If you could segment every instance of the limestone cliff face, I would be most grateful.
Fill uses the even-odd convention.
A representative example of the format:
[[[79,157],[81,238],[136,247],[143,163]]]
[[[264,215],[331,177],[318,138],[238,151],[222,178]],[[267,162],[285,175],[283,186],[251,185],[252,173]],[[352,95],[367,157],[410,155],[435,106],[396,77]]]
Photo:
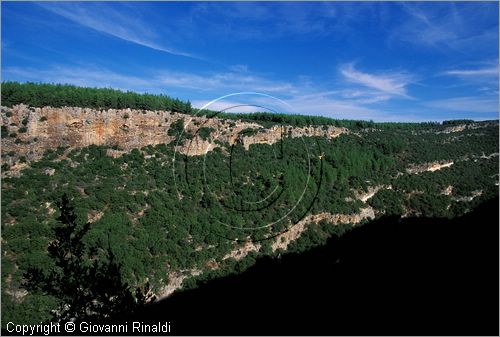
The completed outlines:
[[[452,161],[435,161],[437,162],[423,163],[425,164],[416,165],[412,165],[406,169],[407,173],[412,174],[419,174],[425,172],[432,172],[437,171],[451,166],[455,163]]]
[[[3,151],[14,151],[19,154],[26,156],[28,160],[35,160],[41,157],[46,149],[55,149],[60,146],[73,148],[84,147],[92,144],[101,145],[116,145],[126,150],[152,144],[167,143],[172,139],[167,134],[170,124],[181,117],[167,112],[142,111],[122,110],[109,110],[101,111],[85,108],[30,108],[24,105],[19,105],[12,108],[1,108],[12,113],[11,118],[2,113],[2,124],[8,127],[9,133],[16,132],[16,137],[2,138]],[[22,120],[27,120],[26,127],[26,132],[22,132]]]
[[[19,157],[25,157],[28,162],[40,159],[46,150],[60,147],[79,148],[94,144],[112,146],[116,145],[125,152],[135,148],[172,142],[176,137],[167,135],[171,125],[180,119],[184,119],[184,135],[190,135],[191,140],[186,140],[176,148],[181,152],[190,155],[200,155],[217,147],[222,143],[234,144],[238,140],[248,149],[251,144],[271,144],[280,140],[281,134],[292,137],[313,136],[322,136],[332,138],[348,132],[346,128],[326,127],[315,127],[297,128],[276,126],[268,129],[255,122],[235,121],[187,115],[165,111],[157,111],[122,109],[97,110],[88,108],[69,107],[57,108],[46,107],[40,108],[32,108],[22,104],[10,108],[2,107],[2,124],[10,136],[2,138],[2,163],[19,166]],[[210,135],[204,139],[197,132],[201,127],[212,129]],[[259,129],[251,135],[240,132],[246,129]]]
[[[334,138],[343,133],[348,133],[348,129],[329,126],[320,127],[314,126],[310,126],[301,128],[288,126],[275,126],[261,131],[254,135],[241,137],[245,149],[249,149],[250,145],[255,144],[272,144],[281,140],[281,136],[294,138],[301,137],[319,136],[329,138]]]

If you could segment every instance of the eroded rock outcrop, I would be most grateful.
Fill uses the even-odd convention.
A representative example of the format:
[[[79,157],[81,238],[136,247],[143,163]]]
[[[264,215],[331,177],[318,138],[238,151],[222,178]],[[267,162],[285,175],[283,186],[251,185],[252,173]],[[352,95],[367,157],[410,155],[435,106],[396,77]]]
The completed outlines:
[[[202,271],[198,269],[190,269],[188,270],[184,270],[180,271],[170,272],[168,276],[169,280],[167,285],[161,289],[158,295],[159,299],[167,297],[182,287],[183,281],[187,278],[200,275]]]
[[[226,260],[227,259],[232,258],[236,260],[240,260],[245,257],[251,252],[257,252],[261,249],[261,244],[259,243],[254,243],[250,241],[249,241],[242,244],[244,245],[237,246],[229,253],[224,256],[222,260]]]
[[[72,149],[95,145],[118,146],[118,150],[109,150],[108,155],[116,157],[133,149],[150,145],[167,144],[177,140],[177,133],[169,133],[172,125],[182,119],[184,127],[180,142],[176,143],[176,149],[186,155],[201,155],[225,144],[233,144],[240,141],[247,150],[252,144],[273,144],[280,140],[283,134],[288,137],[319,136],[330,138],[338,137],[341,133],[348,133],[347,129],[330,126],[326,127],[312,127],[299,128],[278,126],[266,128],[255,122],[210,118],[203,116],[194,116],[164,111],[117,109],[100,110],[74,107],[53,108],[49,107],[32,108],[22,104],[10,108],[2,107],[2,125],[6,134],[2,139],[3,153],[11,153],[2,157],[2,164],[7,164],[16,172],[23,168],[20,158],[28,162],[40,159],[48,148],[52,150],[62,147]],[[201,134],[201,128],[209,130],[208,134]],[[242,132],[250,129],[250,133]]]
[[[427,163],[416,165],[411,165],[406,169],[407,173],[412,174],[419,174],[425,172],[432,172],[446,168],[452,166],[454,163],[454,161],[437,161],[435,162]]]
[[[117,145],[124,150],[129,150],[152,144],[168,143],[174,138],[166,134],[170,125],[183,116],[167,112],[143,111],[126,109],[122,110],[111,109],[102,111],[86,108],[69,107],[59,108],[31,108],[25,105],[18,105],[11,108],[2,107],[3,110],[11,111],[12,116],[2,115],[2,125],[6,126],[10,135],[15,134],[15,136],[2,138],[2,147],[8,151],[14,151],[21,156],[25,156],[29,161],[39,159],[47,149],[56,149],[60,147],[78,148],[93,145]]]
[[[286,232],[276,237],[276,239],[272,245],[272,250],[275,251],[279,249],[286,250],[290,243],[298,239],[307,228],[308,225],[314,223],[316,224],[322,221],[326,221],[329,225],[348,224],[357,224],[366,219],[375,219],[375,210],[370,206],[360,209],[358,213],[352,214],[333,214],[325,212],[308,216],[293,226]]]
[[[366,192],[361,190],[353,190],[353,191],[355,198],[365,203],[374,196],[379,190],[384,189],[392,189],[392,185],[379,185],[377,186],[368,186]]]
[[[315,224],[325,220],[329,225],[348,224],[356,225],[364,220],[375,218],[375,212],[373,208],[369,206],[360,209],[358,213],[352,214],[333,214],[325,212],[308,216],[293,226],[286,232],[276,237],[275,241],[270,245],[273,251],[280,249],[286,250],[290,243],[298,239],[307,228],[308,225]],[[183,281],[188,278],[201,275],[202,271],[196,268],[187,270],[173,271],[168,274],[169,276],[168,284],[161,289],[158,294],[158,300],[169,296],[182,287]],[[261,244],[248,241],[241,244],[237,244],[231,251],[222,258],[222,261],[232,258],[236,260],[240,260],[247,256],[250,252],[259,252],[262,246]],[[219,263],[212,258],[206,265],[209,269],[214,270],[220,267]]]

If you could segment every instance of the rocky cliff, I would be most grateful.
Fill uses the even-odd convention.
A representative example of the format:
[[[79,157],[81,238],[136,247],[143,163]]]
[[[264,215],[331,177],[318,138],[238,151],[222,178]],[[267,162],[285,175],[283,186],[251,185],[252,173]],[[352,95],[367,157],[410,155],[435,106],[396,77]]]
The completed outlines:
[[[264,128],[258,123],[180,114],[175,112],[122,109],[96,110],[88,108],[69,107],[57,108],[46,107],[34,108],[21,104],[10,108],[2,107],[2,164],[7,164],[14,168],[20,165],[19,160],[33,161],[39,159],[47,149],[54,149],[61,147],[71,149],[93,145],[115,146],[124,151],[146,146],[173,142],[177,137],[168,132],[172,125],[182,119],[185,127],[183,136],[188,136],[192,141],[185,141],[177,148],[180,152],[190,155],[200,155],[217,147],[224,143],[233,144],[239,140],[247,150],[250,145],[260,143],[272,144],[279,141],[282,133],[290,137],[321,136],[332,138],[349,131],[345,129],[331,126],[298,128],[277,126],[270,128]],[[209,130],[211,134],[202,136],[198,131],[202,128]],[[241,132],[249,129],[253,132]]]

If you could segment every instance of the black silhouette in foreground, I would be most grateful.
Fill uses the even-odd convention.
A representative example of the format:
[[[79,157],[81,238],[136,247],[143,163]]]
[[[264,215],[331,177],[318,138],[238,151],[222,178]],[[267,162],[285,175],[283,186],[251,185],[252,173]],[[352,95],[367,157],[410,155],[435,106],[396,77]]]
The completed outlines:
[[[62,300],[57,317],[61,322],[70,318],[95,324],[104,323],[142,322],[151,324],[170,322],[171,334],[184,335],[452,335],[498,335],[499,318],[498,197],[485,203],[470,213],[456,219],[385,217],[356,228],[339,237],[330,238],[327,244],[299,254],[286,254],[280,259],[264,257],[244,273],[201,283],[197,289],[177,293],[167,299],[148,305],[141,289],[135,290],[122,282],[119,268],[108,246],[108,263],[83,263],[84,256],[81,240],[89,225],[78,228],[74,211],[65,195],[60,204],[60,227],[55,229],[56,240],[51,243],[49,253],[57,268],[48,275],[34,268],[26,276],[26,287],[31,291],[43,291]]]
[[[115,319],[134,312],[145,303],[145,299],[140,289],[133,290],[128,285],[124,284],[121,277],[120,266],[116,261],[113,253],[109,246],[109,235],[108,237],[107,260],[91,259],[92,252],[86,252],[83,237],[89,230],[90,222],[79,227],[73,206],[65,193],[57,205],[61,215],[57,218],[58,224],[54,229],[55,239],[49,245],[48,254],[55,266],[49,271],[38,268],[32,268],[26,273],[24,287],[29,291],[35,292],[39,291],[55,297],[60,301],[60,305],[55,314],[55,321],[65,322],[69,320],[84,321],[100,321],[106,319]]]
[[[213,280],[200,285],[197,289],[178,293],[143,310],[126,319],[146,322],[171,321],[173,334],[292,335],[498,335],[499,331],[499,240],[498,197],[485,203],[470,213],[456,219],[428,218],[399,219],[395,217],[382,218],[354,229],[340,237],[332,237],[326,245],[300,254],[286,254],[280,259],[263,258],[243,274]]]

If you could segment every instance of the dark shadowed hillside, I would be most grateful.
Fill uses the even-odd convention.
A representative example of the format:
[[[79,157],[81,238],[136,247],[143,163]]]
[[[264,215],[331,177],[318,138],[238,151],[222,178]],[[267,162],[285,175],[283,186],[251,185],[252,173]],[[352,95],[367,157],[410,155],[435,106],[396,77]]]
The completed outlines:
[[[452,220],[435,218],[412,218],[401,220],[393,217],[383,218],[352,230],[343,236],[330,238],[326,245],[301,254],[289,254],[278,260],[265,258],[242,274],[208,282],[197,289],[179,293],[148,308],[143,314],[132,318],[151,321],[168,320],[173,322],[174,334],[252,334],[316,335],[320,334],[343,335],[498,335],[498,197],[483,204],[469,214]]]
[[[166,300],[145,317],[168,314],[198,321],[216,317],[226,321],[223,326],[241,329],[244,323],[249,333],[261,333],[259,322],[268,322],[278,334],[283,321],[288,333],[316,327],[318,333],[335,325],[337,334],[359,333],[401,333],[398,327],[428,328],[431,321],[448,322],[448,318],[479,315],[480,310],[466,311],[472,306],[485,302],[474,291],[487,291],[491,277],[482,277],[483,250],[496,250],[499,244],[488,230],[499,229],[472,222],[471,210],[498,197],[498,121],[457,120],[440,123],[382,123],[347,121],[277,114],[193,116],[192,112],[174,109],[177,100],[166,97],[66,86],[10,83],[1,95],[11,106],[2,106],[2,201],[2,322],[36,323],[71,319],[97,321],[118,318],[141,309],[143,304]],[[353,316],[369,324],[357,327],[348,329]],[[177,329],[200,329],[202,324],[177,324]],[[77,102],[87,108],[65,106]],[[52,102],[57,107],[35,106]],[[31,97],[30,105],[18,103]],[[379,309],[389,303],[389,311]]]

